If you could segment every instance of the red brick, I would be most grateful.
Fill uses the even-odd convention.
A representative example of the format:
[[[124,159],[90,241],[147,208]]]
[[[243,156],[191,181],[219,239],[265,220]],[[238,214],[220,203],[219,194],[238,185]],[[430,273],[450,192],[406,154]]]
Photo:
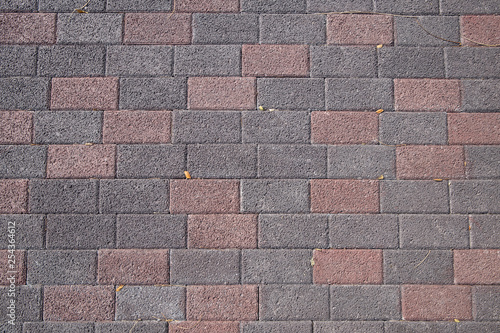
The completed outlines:
[[[32,133],[32,119],[33,117],[31,112],[23,111],[2,111],[0,114],[0,128],[3,128],[0,132],[0,144],[27,144],[31,143]]]
[[[344,112],[319,111],[311,113],[311,135],[313,143],[332,144],[350,144],[373,143],[378,142],[378,115],[373,112]]]
[[[393,22],[392,17],[383,15],[353,14],[329,14],[327,20],[327,43],[331,44],[393,44]]]
[[[492,45],[500,45],[500,15],[480,15],[476,16],[473,16],[461,16],[461,22],[462,44],[467,45],[477,46],[477,44],[473,42]]]
[[[187,286],[187,293],[186,316],[188,320],[204,320],[223,321],[240,320],[244,321],[251,320],[256,320],[258,317],[258,302],[257,287],[252,285],[236,285],[222,286],[218,285],[216,286]]]
[[[103,138],[103,143],[171,143],[171,111],[104,111]]]
[[[184,213],[199,214],[222,213],[238,213],[240,209],[239,200],[239,180],[212,180],[190,179],[188,180],[171,180],[170,185],[170,210],[172,214]]]
[[[370,180],[352,180],[314,179],[310,181],[311,201],[311,211],[315,213],[377,213],[379,210],[379,190],[378,181]]]
[[[188,218],[188,248],[215,248],[219,249],[228,248],[257,248],[257,215],[239,214],[222,215],[218,214],[216,215],[190,215]]]
[[[227,109],[231,110],[236,109],[255,109],[256,105],[256,93],[255,86],[256,82],[255,78],[229,77],[192,77],[188,79],[188,104],[190,109],[218,110],[223,109]]]
[[[460,114],[448,114],[448,140],[449,144],[500,144],[500,113],[462,113]]]
[[[394,79],[395,110],[400,111],[436,111],[447,112],[456,111],[461,107],[460,84],[460,80],[432,79]]]
[[[11,281],[15,283],[15,285],[22,285],[26,284],[26,251],[17,250],[13,252],[6,250],[0,250],[0,264],[2,268],[0,272],[0,285],[10,285]],[[14,277],[13,281],[7,279]],[[7,233],[7,229],[5,229],[4,233]],[[7,234],[3,237],[7,239]],[[14,237],[17,237],[14,233]],[[12,244],[15,246],[15,243]]]
[[[51,109],[69,109],[73,110],[92,109],[104,110],[105,109],[117,109],[118,105],[118,78],[112,77],[89,77],[85,78],[52,78],[51,105]]]
[[[294,76],[309,76],[309,50],[307,45],[263,45],[242,45],[242,70],[243,76],[271,76],[275,77]]]
[[[465,177],[464,154],[463,146],[403,146],[396,148],[396,167],[398,179],[433,179],[437,178],[452,179],[459,179]]]
[[[314,263],[313,270],[313,281],[317,284],[381,284],[383,279],[382,256],[382,250],[324,250],[315,250],[313,256]]]
[[[114,250],[103,249],[98,252],[98,278],[99,284],[129,284],[133,285],[152,284],[169,284],[169,250],[150,250],[136,249]]]
[[[177,13],[129,13],[125,14],[124,41],[125,44],[189,44],[191,41],[191,14]]]
[[[176,0],[175,5],[175,10],[178,12],[239,12],[239,0]]]
[[[457,284],[500,284],[500,250],[496,249],[492,250],[454,250],[454,260],[455,282]]]
[[[54,145],[48,147],[47,172],[47,178],[113,178],[115,173],[115,145]]]
[[[28,180],[20,179],[0,179],[0,213],[27,213],[28,191]]]
[[[7,44],[52,44],[56,42],[56,14],[50,13],[0,13],[0,31],[2,32],[0,35],[0,43]]]
[[[185,321],[183,322],[175,321],[169,324],[169,333],[183,333],[187,332],[192,333],[239,333],[239,322],[217,321]]]
[[[110,321],[114,319],[114,286],[99,286],[68,285],[64,286],[44,286],[43,321]]]
[[[402,287],[402,314],[404,320],[451,320],[455,319],[462,320],[472,320],[472,311],[471,286],[437,285],[407,285]]]

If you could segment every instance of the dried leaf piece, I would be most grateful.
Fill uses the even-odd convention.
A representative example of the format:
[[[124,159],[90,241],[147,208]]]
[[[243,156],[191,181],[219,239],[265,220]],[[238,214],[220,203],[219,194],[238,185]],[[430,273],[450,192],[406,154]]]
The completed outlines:
[[[381,180],[385,179],[384,178],[384,177],[385,176],[381,175],[376,179]]]
[[[119,292],[124,286],[125,285],[120,285],[116,288],[116,292]]]
[[[75,9],[75,12],[79,13],[88,14],[88,12],[84,10],[80,9]]]
[[[184,176],[185,174],[186,179],[191,179],[191,175],[190,175],[189,171],[184,171]]]
[[[383,112],[385,111],[383,109],[379,109],[375,112],[378,114],[382,113]]]
[[[260,111],[264,111],[264,107],[263,106],[259,106],[258,108]]]
[[[311,266],[314,266],[315,264],[314,258],[311,258],[310,261]]]
[[[443,181],[443,179],[435,178],[437,179],[433,179],[434,181],[439,182]]]
[[[458,323],[460,322],[460,320],[456,319],[453,320]]]
[[[383,44],[380,44],[376,46],[378,50],[379,49],[383,47]]]

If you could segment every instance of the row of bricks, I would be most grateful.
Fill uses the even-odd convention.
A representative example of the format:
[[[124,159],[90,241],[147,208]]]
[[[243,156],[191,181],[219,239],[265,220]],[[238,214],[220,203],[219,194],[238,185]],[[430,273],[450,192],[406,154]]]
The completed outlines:
[[[384,15],[304,14],[259,14],[153,13],[144,13],[112,14],[94,13],[83,15],[71,13],[61,14],[37,13],[0,13],[0,28],[4,33],[0,38],[0,44],[73,44],[77,43],[134,44],[248,44],[260,43],[267,44],[346,44],[367,45],[388,44],[405,45],[455,45],[443,39],[452,40],[459,45],[461,35],[464,44],[476,46],[475,42],[485,44],[498,44],[500,40],[500,15],[450,17],[446,16],[433,16],[423,17],[420,25],[414,18],[398,17],[394,20],[392,16]],[[442,39],[436,38],[428,34],[422,29],[421,24],[426,26]]]
[[[151,320],[156,319],[170,321],[176,320],[239,321],[268,320],[272,321],[307,320],[323,321],[328,320],[434,320],[438,321],[461,320],[492,321],[498,320],[500,286],[433,285],[338,285],[334,286],[318,285],[253,285],[161,286],[124,286],[121,290],[116,292],[113,286],[97,286],[76,285],[72,286],[43,286],[43,310],[40,286],[21,286],[17,298],[25,300],[21,304],[29,302],[31,307],[25,310],[26,321],[40,321],[42,316],[44,321],[80,321]]]
[[[30,110],[45,110],[49,107],[55,110],[114,110],[118,109],[155,110],[181,109],[218,110],[255,110],[257,106],[287,110],[357,110],[362,111],[379,109],[405,111],[449,111],[494,112],[500,109],[500,98],[497,93],[500,88],[500,80],[463,80],[397,79],[381,78],[267,78],[239,77],[189,77],[121,78],[111,77],[67,78],[20,77],[0,78],[0,109],[7,110],[25,109]]]

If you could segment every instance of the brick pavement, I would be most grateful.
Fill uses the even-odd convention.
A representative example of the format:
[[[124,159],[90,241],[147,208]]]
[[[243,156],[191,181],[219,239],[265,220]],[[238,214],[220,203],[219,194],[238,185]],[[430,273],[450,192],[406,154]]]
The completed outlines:
[[[0,3],[0,221],[3,228],[0,239],[0,330],[5,333],[204,332],[230,333],[423,332],[500,332],[500,47],[500,8],[497,0],[349,0],[209,0],[88,1],[72,0],[5,0]],[[16,326],[7,323],[8,288],[9,223],[15,223],[15,234]],[[360,11],[364,14],[345,14],[341,11]],[[395,15],[370,15],[374,11]]]

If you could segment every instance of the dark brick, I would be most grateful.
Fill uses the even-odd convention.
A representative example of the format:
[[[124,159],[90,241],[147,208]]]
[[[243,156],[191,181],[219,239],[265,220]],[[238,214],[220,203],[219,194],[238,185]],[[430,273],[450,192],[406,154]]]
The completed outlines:
[[[15,227],[15,245],[16,249],[41,249],[43,246],[44,224],[44,215],[13,214],[11,215],[0,215],[0,226],[2,226],[3,230],[7,231],[9,227]],[[8,233],[5,231],[0,239],[0,249],[8,249],[9,240]]]
[[[307,321],[280,322],[266,321],[261,321],[257,322],[248,322],[242,323],[241,328],[241,333],[312,333],[312,323]]]
[[[380,115],[380,139],[381,143],[390,145],[405,144],[447,144],[446,117],[446,113],[436,112],[431,113],[403,112],[395,113],[384,113]]]
[[[241,12],[252,12],[261,14],[264,13],[304,13],[306,10],[306,0],[295,0],[283,2],[272,2],[261,0],[241,0]]]
[[[278,112],[257,112],[250,111],[246,112],[242,112],[241,124],[242,128],[242,141],[245,143],[309,143],[310,120],[308,112],[293,111],[291,112],[282,111]]]
[[[155,45],[129,45],[125,46],[119,45],[107,47],[106,70],[106,74],[112,76],[144,76],[148,75],[163,76],[172,76],[173,52],[173,48],[169,46]]]
[[[24,333],[94,333],[94,323],[63,322],[27,322],[23,324]]]
[[[463,91],[462,92],[462,110],[470,112],[496,112],[500,107],[500,95],[497,93],[500,89],[500,80],[491,80],[462,80]]]
[[[379,62],[378,66],[380,77],[403,78],[411,77],[418,78],[441,78],[445,77],[444,54],[442,48],[418,47],[387,47],[379,50],[378,56]]]
[[[309,12],[327,12],[334,11],[332,12],[347,11],[355,10],[362,11],[373,11],[373,5],[372,1],[368,0],[341,0],[343,1],[335,0],[307,0],[307,8]]]
[[[30,46],[0,46],[0,62],[2,65],[0,69],[0,76],[32,76],[36,75],[36,53],[37,55],[36,47]]]
[[[47,78],[35,77],[12,77],[10,78],[0,78],[0,109],[21,110],[32,110],[47,109],[48,105],[48,93],[49,81]]]
[[[149,109],[153,110],[176,109],[186,108],[187,82],[186,78],[177,78],[163,77],[161,78],[124,78],[120,80],[120,109]]]
[[[383,322],[379,322],[359,321],[355,322],[345,321],[339,321],[323,322],[317,321],[313,323],[314,325],[314,333],[346,332],[344,333],[350,332],[376,333],[383,333]]]
[[[326,41],[326,15],[286,14],[285,15],[273,14],[261,15],[260,30],[260,42],[264,44],[324,44]]]
[[[435,35],[439,36],[445,39],[458,42],[460,39],[460,30],[458,17],[448,16],[422,16],[417,18],[399,17],[394,17],[395,33],[395,44],[399,46],[452,46],[456,44],[442,40],[430,35],[420,27],[420,24]]]
[[[12,12],[23,11],[29,12],[36,11],[37,7],[37,1],[35,0],[7,0],[2,2],[0,5],[0,11]]]
[[[500,331],[500,322],[461,322],[455,325],[457,325],[457,333],[467,333],[474,332],[491,333],[495,333],[499,331]]]
[[[500,181],[492,180],[476,180],[474,181],[451,181],[450,190],[450,199],[451,213],[500,213],[500,202],[498,199],[500,196]]]
[[[179,76],[236,76],[241,75],[241,47],[236,45],[186,45],[184,46],[175,46],[174,69],[174,75]]]
[[[107,0],[107,11],[129,12],[146,11],[150,12],[157,11],[168,11],[172,10],[172,0],[150,0],[142,1],[138,2],[133,0]]]
[[[478,248],[489,249],[500,248],[500,243],[498,242],[500,235],[500,215],[469,215],[469,220],[471,244],[471,248]]]
[[[323,110],[325,94],[324,85],[324,80],[317,78],[313,79],[309,78],[262,78],[257,80],[257,104],[266,108],[272,108],[292,110]]]
[[[72,144],[101,143],[102,112],[98,111],[41,111],[35,113],[34,120],[34,142],[40,144]]]
[[[87,44],[91,43],[100,44],[114,44],[121,43],[122,39],[122,24],[123,14],[99,13],[93,13],[82,15],[73,15],[68,13],[66,14],[58,14],[57,37],[57,42],[67,44]]]
[[[131,331],[135,333],[167,333],[167,323],[151,321],[117,321],[115,322],[99,322],[95,323],[95,333],[120,333],[127,332]]]
[[[63,77],[80,76],[100,76],[104,75],[105,57],[105,48],[101,46],[84,45],[86,46],[57,45],[55,46],[40,46],[38,54],[38,74],[41,76],[59,76]]]
[[[75,8],[80,8],[85,3],[81,3],[77,0],[39,0],[39,7],[40,11],[49,12],[73,12]],[[88,3],[83,9],[89,12],[101,12],[105,10],[106,0],[96,0]]]
[[[466,166],[467,177],[475,179],[488,178],[488,179],[495,178],[500,178],[500,146],[465,146],[466,161],[467,165]]]
[[[327,46],[312,46],[310,51],[311,53],[311,77],[377,77],[377,55],[375,49],[368,47]]]
[[[500,320],[500,286],[473,286],[473,311],[474,319],[478,321],[496,321]]]
[[[40,286],[19,286],[16,288],[15,305],[15,325],[21,326],[23,321],[38,321],[42,319],[42,298]],[[0,287],[0,303],[1,307],[0,314],[4,319],[2,323],[6,322],[11,318],[7,316],[7,307],[12,298],[8,296],[10,287]],[[3,331],[7,333],[11,331]]]
[[[252,43],[257,43],[259,34],[259,16],[254,14],[212,14],[198,13],[193,15],[193,43],[198,44],[229,44]]]
[[[385,322],[385,333],[421,333],[434,332],[451,333],[455,333],[455,324],[450,322],[409,322],[402,321],[398,322]]]
[[[45,177],[46,162],[47,154],[47,148],[44,146],[9,145],[7,146],[0,146],[0,178],[41,178]]]
[[[191,14],[177,13],[129,13],[125,14],[123,40],[125,44],[190,44],[191,40]]]
[[[26,279],[26,270],[27,272],[26,263],[27,261],[26,256],[28,251],[18,250],[14,250],[15,243],[10,245],[9,250],[0,250],[0,264],[5,268],[0,274],[0,285],[5,285],[16,286],[23,285],[27,284]]]
[[[500,78],[500,70],[496,63],[500,56],[500,49],[496,48],[486,48],[464,47],[462,48],[445,48],[446,68],[446,76],[450,78]]]
[[[375,10],[378,12],[388,13],[403,14],[439,14],[439,0],[433,0],[417,2],[410,0],[375,0]]]
[[[180,178],[184,176],[183,172],[185,168],[185,145],[156,145],[119,145],[117,152],[117,178]]]
[[[331,110],[359,110],[361,111],[382,109],[389,110],[393,108],[393,82],[389,79],[345,78],[335,78],[331,79],[326,79],[326,109]]]
[[[239,112],[213,111],[174,111],[173,118],[173,142],[178,143],[240,143],[240,138],[241,124]]]
[[[359,179],[368,178],[375,179],[382,175],[387,179],[395,179],[395,161],[396,157],[394,148],[385,146],[363,145],[340,145],[338,146],[328,146],[328,178],[337,178]]]
[[[333,44],[356,45],[366,45],[393,44],[393,18],[388,15],[352,14],[347,15],[343,14],[329,13],[327,17],[327,44]]]
[[[441,13],[446,15],[447,14],[489,14],[500,13],[496,0],[479,0],[472,2],[465,0],[441,0]]]
[[[448,184],[445,182],[440,182],[419,180],[411,181],[389,181],[380,182],[380,202],[381,212],[386,213],[449,213],[448,194]]]
[[[212,0],[208,1],[192,0],[182,0],[176,3],[176,9],[181,12],[239,12],[239,0]],[[202,329],[201,333],[204,329],[197,326],[197,330]],[[197,332],[192,333],[198,333]]]

